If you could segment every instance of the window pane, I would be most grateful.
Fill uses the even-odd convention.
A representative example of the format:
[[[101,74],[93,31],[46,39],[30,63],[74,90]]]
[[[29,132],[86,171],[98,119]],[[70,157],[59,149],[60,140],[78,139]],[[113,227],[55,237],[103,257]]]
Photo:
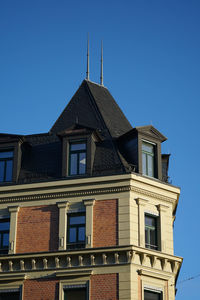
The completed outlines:
[[[150,230],[150,239],[151,243],[149,243],[153,246],[155,246],[155,250],[157,248],[156,245],[156,230]]]
[[[76,242],[76,228],[70,228],[69,233],[69,242],[71,243]]]
[[[9,230],[10,226],[10,222],[8,221],[4,222],[0,222],[0,231],[7,230]]]
[[[0,161],[0,182],[3,182],[4,180],[4,174],[5,162],[4,161]]]
[[[81,241],[85,241],[85,227],[79,227],[78,232],[78,240]]]
[[[142,150],[146,152],[151,153],[153,154],[154,152],[154,146],[152,144],[144,143],[143,141],[142,146]]]
[[[156,223],[156,218],[154,217],[149,216],[145,216],[145,225],[153,227],[155,227]]]
[[[159,293],[148,291],[144,291],[144,300],[161,300],[161,293]]]
[[[81,288],[83,289],[68,289],[64,291],[64,300],[86,300],[86,288]]]
[[[146,175],[153,177],[154,175],[154,160],[153,156],[148,155],[147,157],[148,159],[148,174]]]
[[[70,225],[79,224],[85,224],[85,216],[70,216]]]
[[[12,158],[13,156],[13,151],[9,151],[5,152],[0,152],[0,158]]]
[[[85,174],[86,172],[86,153],[80,153],[79,158],[79,174]]]
[[[146,154],[144,153],[142,153],[142,173],[146,175],[147,175],[147,171],[146,160]]]
[[[9,245],[9,233],[4,233],[3,236],[3,247],[8,247]]]
[[[71,154],[70,157],[70,175],[77,175],[77,154]]]
[[[1,293],[0,294],[0,300],[19,300],[20,298],[20,292],[8,292],[4,293],[5,292]]]
[[[70,146],[70,150],[73,151],[82,150],[86,150],[86,143],[74,143],[76,144],[71,144]]]
[[[147,228],[145,228],[145,243],[148,244],[150,243],[149,234],[149,232]]]
[[[8,160],[6,163],[6,177],[5,181],[12,181],[12,177],[13,165],[13,161],[12,160]]]

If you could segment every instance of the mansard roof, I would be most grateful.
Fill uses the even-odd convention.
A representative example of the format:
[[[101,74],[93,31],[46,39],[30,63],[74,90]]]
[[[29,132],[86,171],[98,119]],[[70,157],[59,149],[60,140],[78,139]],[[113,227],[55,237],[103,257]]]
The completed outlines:
[[[45,133],[28,135],[16,135],[0,133],[0,142],[5,149],[8,145],[16,143],[16,141],[20,141],[21,153],[21,159],[17,158],[21,165],[18,164],[18,183],[23,183],[54,180],[62,178],[63,151],[64,139],[70,140],[80,138],[93,140],[91,159],[91,170],[83,176],[96,176],[120,174],[132,171],[132,165],[127,159],[120,147],[120,142],[126,142],[126,139],[140,133],[144,136],[154,137],[161,142],[166,139],[159,131],[152,126],[146,126],[133,128],[106,87],[84,79],[79,88],[52,127],[49,132]],[[69,177],[64,176],[68,179],[73,177]]]

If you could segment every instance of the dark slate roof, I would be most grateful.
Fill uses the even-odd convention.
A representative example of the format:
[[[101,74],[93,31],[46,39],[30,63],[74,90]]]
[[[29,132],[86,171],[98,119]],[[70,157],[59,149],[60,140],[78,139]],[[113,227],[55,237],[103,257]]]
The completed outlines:
[[[11,145],[18,142],[21,146],[21,164],[19,167],[19,174],[18,183],[29,183],[34,182],[56,180],[62,178],[62,142],[63,138],[68,138],[78,136],[87,136],[91,134],[94,138],[95,144],[93,155],[93,165],[89,175],[84,176],[96,176],[120,174],[132,171],[132,165],[126,159],[123,153],[120,149],[120,141],[125,141],[130,135],[134,135],[135,131],[141,131],[147,134],[155,135],[161,139],[165,138],[161,133],[151,126],[138,127],[134,130],[108,90],[103,86],[84,80],[49,132],[45,133],[28,135],[16,135],[0,133],[0,143]],[[68,176],[66,179],[72,178]]]
[[[117,104],[112,96],[107,89],[103,86],[84,80],[78,90],[73,97],[53,126],[49,132],[56,133],[64,130],[69,127],[76,122],[77,122],[86,126],[102,130],[108,130],[111,136],[115,138],[123,134],[132,129],[132,127]]]

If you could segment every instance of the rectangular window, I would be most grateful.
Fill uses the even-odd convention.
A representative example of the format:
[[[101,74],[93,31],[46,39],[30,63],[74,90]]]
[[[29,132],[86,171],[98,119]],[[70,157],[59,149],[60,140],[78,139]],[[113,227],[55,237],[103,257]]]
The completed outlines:
[[[69,175],[81,175],[86,173],[86,143],[84,142],[74,142],[69,144]]]
[[[143,175],[147,175],[148,176],[153,177],[155,176],[154,172],[155,174],[155,145],[151,144],[152,143],[144,142],[143,140],[142,145],[142,171]]]
[[[13,151],[1,151],[0,154],[0,182],[10,182],[12,181],[13,171]]]
[[[157,228],[157,217],[145,214],[145,247],[151,249],[158,250],[158,245]]]
[[[76,213],[68,214],[67,219],[67,248],[70,249],[84,248],[85,246],[85,212],[83,213]]]
[[[144,292],[144,300],[162,300],[162,292],[157,292],[146,290]]]
[[[8,253],[9,245],[9,237],[10,223],[10,219],[8,218],[2,218],[4,219],[0,219],[0,254],[4,254]]]
[[[64,292],[64,300],[86,300],[87,298],[87,289],[85,288],[71,288],[73,289],[68,288],[70,289],[65,289]]]

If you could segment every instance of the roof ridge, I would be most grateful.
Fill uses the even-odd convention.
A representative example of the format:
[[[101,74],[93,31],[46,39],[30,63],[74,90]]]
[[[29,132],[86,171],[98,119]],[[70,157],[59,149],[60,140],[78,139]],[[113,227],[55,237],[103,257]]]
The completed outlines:
[[[105,86],[103,85],[102,85],[99,83],[97,83],[93,81],[86,79],[83,80],[86,81],[88,83],[90,83],[98,86],[107,90],[109,89]]]

